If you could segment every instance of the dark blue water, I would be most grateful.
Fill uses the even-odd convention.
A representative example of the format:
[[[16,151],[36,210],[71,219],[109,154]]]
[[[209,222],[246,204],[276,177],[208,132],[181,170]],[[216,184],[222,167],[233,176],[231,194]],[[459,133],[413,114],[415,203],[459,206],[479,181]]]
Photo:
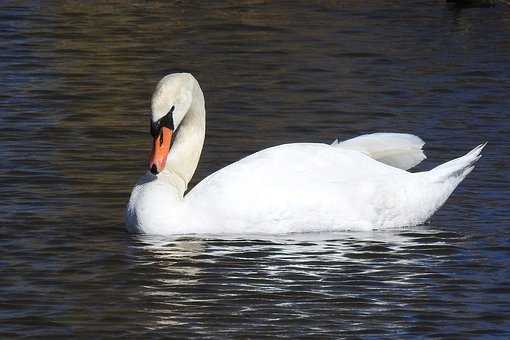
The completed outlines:
[[[510,240],[509,217],[510,173],[510,7],[499,1],[494,7],[453,8],[442,1],[393,2],[365,1],[320,1],[306,4],[250,1],[192,2],[50,2],[3,2],[0,6],[0,328],[2,338],[71,336],[94,337],[186,338],[365,337],[510,337]],[[157,81],[165,74],[180,71],[193,72],[205,92],[208,115],[206,144],[194,183],[227,164],[266,147],[289,142],[329,142],[375,131],[415,133],[425,140],[428,158],[418,169],[425,170],[460,155],[484,141],[490,141],[479,164],[428,225],[400,230],[267,236],[196,236],[169,238],[129,235],[124,231],[123,212],[132,186],[144,171],[150,144],[148,117],[150,95]]]

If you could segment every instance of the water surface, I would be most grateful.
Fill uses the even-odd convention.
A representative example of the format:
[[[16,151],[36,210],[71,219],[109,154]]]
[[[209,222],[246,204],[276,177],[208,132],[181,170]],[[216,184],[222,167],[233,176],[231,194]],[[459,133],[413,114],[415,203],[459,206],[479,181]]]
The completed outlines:
[[[457,337],[510,336],[510,233],[508,228],[509,184],[510,7],[502,4],[483,8],[453,8],[438,0],[409,3],[369,1],[322,1],[306,4],[247,1],[202,3],[192,2],[142,2],[58,2],[52,6],[20,1],[0,5],[0,75],[2,82],[0,105],[0,333],[3,337],[31,336],[107,336],[224,338],[382,336],[453,336]],[[123,230],[123,211],[131,188],[145,169],[150,143],[148,116],[150,95],[157,81],[167,72],[190,71],[198,78],[206,97],[208,131],[203,155],[192,185],[219,168],[263,148],[287,142],[329,142],[375,131],[411,132],[425,139],[428,158],[417,170],[425,170],[460,155],[486,139],[489,144],[480,163],[428,225],[403,230],[261,236],[212,235],[169,238],[129,235]]]

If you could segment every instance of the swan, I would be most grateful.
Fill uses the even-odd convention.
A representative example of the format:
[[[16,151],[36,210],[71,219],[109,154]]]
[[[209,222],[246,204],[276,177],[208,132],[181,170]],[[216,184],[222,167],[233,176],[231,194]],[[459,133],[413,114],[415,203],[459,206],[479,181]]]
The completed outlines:
[[[177,73],[164,76],[157,85],[151,100],[151,118],[152,150],[146,174],[142,176],[132,191],[126,210],[126,224],[129,232],[162,235],[208,233],[279,233],[394,228],[419,225],[428,220],[445,202],[457,186],[472,170],[486,142],[463,156],[440,165],[429,171],[412,173],[407,171],[426,158],[422,150],[424,143],[419,137],[410,134],[392,133],[374,133],[331,144],[311,143],[297,143],[274,146],[255,153],[223,168],[205,178],[184,196],[185,192],[198,164],[205,138],[206,118],[204,95],[195,77],[188,73]]]

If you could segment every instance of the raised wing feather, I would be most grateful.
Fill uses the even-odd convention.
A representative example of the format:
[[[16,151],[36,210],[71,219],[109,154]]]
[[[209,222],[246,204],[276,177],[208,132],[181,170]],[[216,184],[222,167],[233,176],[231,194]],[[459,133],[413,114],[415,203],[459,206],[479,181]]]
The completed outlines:
[[[334,141],[332,146],[345,149],[360,151],[372,158],[385,164],[405,170],[407,170],[415,166],[427,158],[421,149],[425,143],[422,139],[414,135],[397,133],[374,133],[360,136],[342,142]]]

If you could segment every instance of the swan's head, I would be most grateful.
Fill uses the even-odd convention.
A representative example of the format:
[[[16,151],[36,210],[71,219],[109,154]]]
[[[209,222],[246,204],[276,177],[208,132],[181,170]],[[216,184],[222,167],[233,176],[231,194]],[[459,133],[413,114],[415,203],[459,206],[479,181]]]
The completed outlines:
[[[165,168],[166,161],[171,145],[174,132],[179,126],[191,106],[193,89],[195,79],[190,73],[175,73],[166,76],[159,81],[153,94],[151,106],[151,133],[153,137],[153,146],[151,156],[149,160],[149,169],[153,174],[157,174]]]

